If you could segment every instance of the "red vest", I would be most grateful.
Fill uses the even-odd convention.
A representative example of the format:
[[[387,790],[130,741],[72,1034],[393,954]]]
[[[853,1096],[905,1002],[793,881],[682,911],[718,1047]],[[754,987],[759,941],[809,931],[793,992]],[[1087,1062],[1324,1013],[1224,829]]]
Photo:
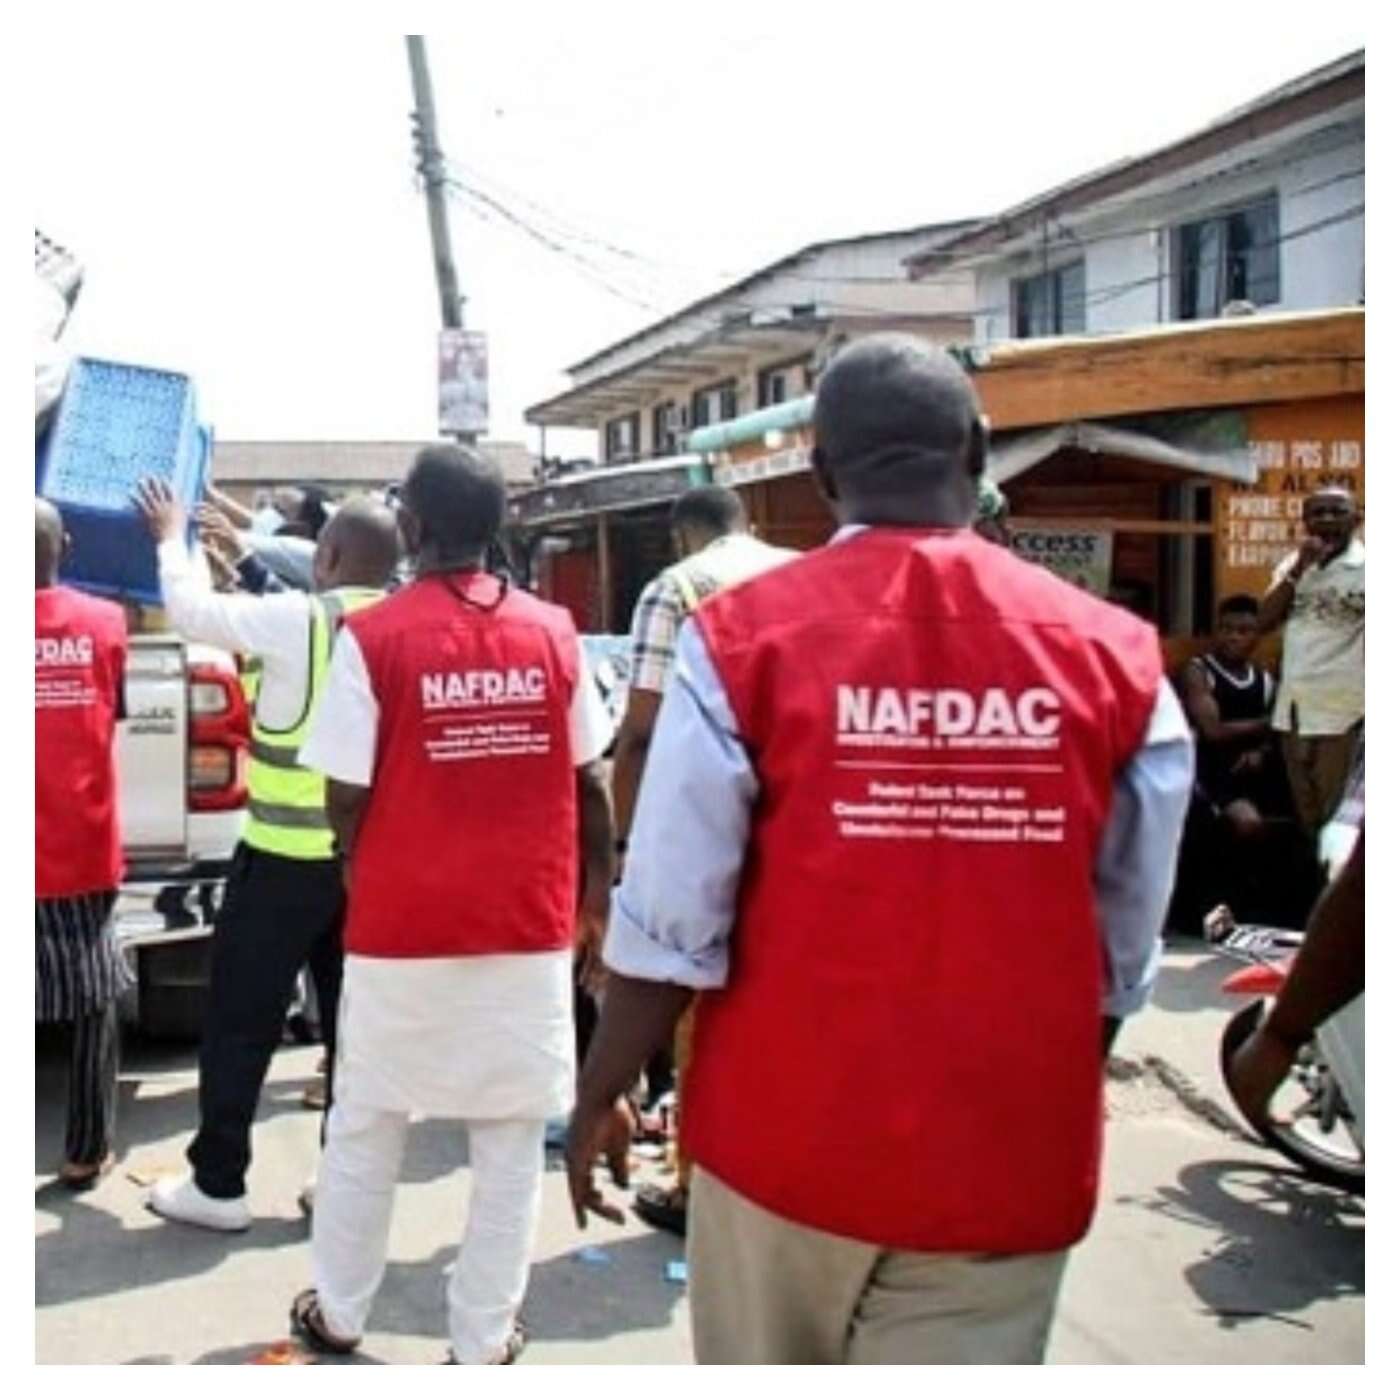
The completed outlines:
[[[125,617],[120,607],[60,586],[35,591],[35,664],[36,898],[65,897],[116,889],[124,871],[118,820],[114,736],[127,650]]]
[[[738,901],[729,986],[701,997],[682,1124],[693,1159],[758,1205],[805,1225],[891,1248],[938,1252],[1029,1252],[1065,1248],[1088,1230],[1097,1186],[1102,1114],[1101,1005],[1105,966],[1094,902],[1093,867],[1116,775],[1142,741],[1162,676],[1158,642],[1151,627],[969,533],[874,529],[705,602],[696,615],[761,784]]]
[[[361,649],[380,715],[372,790],[352,859],[345,950],[361,956],[419,958],[546,951],[567,948],[573,940],[578,891],[576,796],[569,727],[570,704],[579,679],[577,637],[567,612],[513,588],[501,595],[501,583],[489,575],[461,573],[452,578],[481,608],[460,600],[441,576],[426,577],[344,622]]]

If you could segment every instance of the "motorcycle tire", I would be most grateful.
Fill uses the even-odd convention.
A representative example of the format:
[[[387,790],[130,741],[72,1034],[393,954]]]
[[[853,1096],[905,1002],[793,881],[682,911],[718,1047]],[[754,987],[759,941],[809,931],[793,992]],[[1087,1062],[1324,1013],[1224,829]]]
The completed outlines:
[[[1359,1161],[1327,1150],[1325,1146],[1281,1123],[1270,1123],[1261,1128],[1251,1127],[1271,1147],[1300,1168],[1314,1181],[1358,1195],[1364,1195],[1365,1170],[1364,1157]],[[1266,1011],[1267,1003],[1262,998],[1244,1007],[1231,1018],[1222,1035],[1220,1045],[1220,1062],[1222,1078],[1234,1098],[1226,1068],[1233,1054],[1259,1025]]]

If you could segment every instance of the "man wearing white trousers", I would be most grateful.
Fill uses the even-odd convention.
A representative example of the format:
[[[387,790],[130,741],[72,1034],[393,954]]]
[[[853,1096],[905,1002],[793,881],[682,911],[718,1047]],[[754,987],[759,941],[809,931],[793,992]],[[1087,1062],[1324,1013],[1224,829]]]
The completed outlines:
[[[314,1200],[312,1255],[314,1284],[292,1304],[292,1326],[314,1349],[346,1353],[358,1346],[384,1272],[394,1192],[411,1115],[457,1118],[467,1126],[472,1182],[468,1223],[448,1290],[450,1361],[463,1364],[509,1364],[525,1344],[519,1321],[541,1198],[546,1123],[572,1106],[575,1077],[571,971],[576,927],[596,936],[607,911],[613,827],[598,763],[611,731],[569,616],[484,571],[482,559],[505,514],[500,471],[467,451],[437,446],[420,453],[404,485],[400,522],[418,577],[377,608],[350,618],[337,645],[322,707],[300,758],[327,775],[327,811],[346,861],[349,894],[334,1103]]]

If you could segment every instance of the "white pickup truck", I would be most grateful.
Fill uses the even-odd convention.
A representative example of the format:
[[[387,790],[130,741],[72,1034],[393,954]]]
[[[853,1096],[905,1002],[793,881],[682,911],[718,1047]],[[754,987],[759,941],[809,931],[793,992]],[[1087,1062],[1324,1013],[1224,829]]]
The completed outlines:
[[[117,937],[137,976],[137,989],[124,1011],[145,1033],[190,1038],[198,1034],[207,996],[210,941],[208,936],[230,858],[239,838],[245,809],[249,716],[236,665],[227,653],[188,643],[169,633],[132,632],[126,675],[126,719],[118,726],[119,809],[127,869],[117,912]]]

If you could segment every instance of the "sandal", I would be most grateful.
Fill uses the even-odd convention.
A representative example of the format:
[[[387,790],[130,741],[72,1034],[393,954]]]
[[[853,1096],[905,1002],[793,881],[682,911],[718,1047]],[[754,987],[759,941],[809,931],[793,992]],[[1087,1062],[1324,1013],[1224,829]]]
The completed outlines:
[[[340,1338],[331,1332],[327,1326],[320,1307],[317,1291],[313,1288],[308,1288],[296,1296],[291,1306],[290,1319],[293,1332],[302,1338],[314,1350],[324,1354],[347,1355],[359,1348],[361,1338],[351,1340]]]
[[[504,1345],[503,1353],[494,1361],[487,1364],[512,1365],[524,1351],[528,1338],[526,1331],[522,1323],[517,1319]],[[456,1365],[460,1364],[450,1349],[444,1364]]]
[[[58,1172],[58,1181],[69,1190],[75,1192],[84,1192],[92,1189],[113,1169],[116,1159],[114,1154],[110,1153],[99,1163],[94,1165],[69,1162],[65,1162]]]
[[[663,1188],[647,1182],[638,1188],[634,1197],[633,1208],[638,1217],[654,1227],[685,1238],[687,1231],[687,1212],[688,1192],[682,1187]]]

